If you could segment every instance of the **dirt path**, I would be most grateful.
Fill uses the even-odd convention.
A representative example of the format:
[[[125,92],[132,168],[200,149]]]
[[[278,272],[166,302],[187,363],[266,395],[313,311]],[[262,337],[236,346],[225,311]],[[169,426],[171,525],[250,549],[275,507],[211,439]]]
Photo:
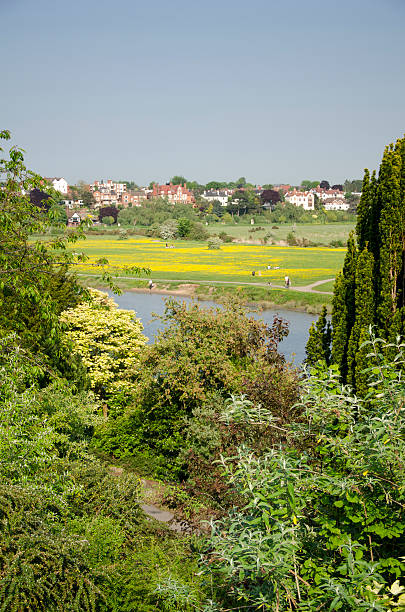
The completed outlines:
[[[192,532],[200,532],[195,528],[185,521],[176,519],[175,515],[167,509],[156,505],[159,502],[152,503],[152,501],[158,500],[162,495],[162,484],[156,481],[145,479],[140,479],[141,488],[140,493],[139,505],[147,517],[162,523],[166,524],[169,529],[177,533],[189,534]],[[120,476],[125,470],[121,467],[110,464],[109,469],[113,475]]]
[[[237,285],[254,286],[263,287],[271,289],[274,288],[287,290],[284,285],[269,284],[268,282],[249,282],[231,281],[209,280],[199,280],[167,279],[157,279],[155,283],[161,283],[170,282],[179,283],[183,285],[200,285],[198,284],[209,285],[215,284],[224,285]],[[304,286],[290,286],[290,289],[301,292],[312,293],[327,295],[333,295],[333,292],[327,291],[319,291],[314,289],[315,287],[336,280],[333,278],[321,280]],[[163,293],[176,293],[177,289],[167,290],[162,290],[155,287],[150,290],[145,287],[145,289],[141,288],[128,289],[142,292]],[[126,280],[133,279],[148,282],[150,278],[143,278],[124,276],[115,276],[114,279],[121,280]],[[96,274],[87,274],[84,276],[96,277],[100,276]],[[180,294],[188,295],[188,293],[182,292],[180,288],[178,292]]]

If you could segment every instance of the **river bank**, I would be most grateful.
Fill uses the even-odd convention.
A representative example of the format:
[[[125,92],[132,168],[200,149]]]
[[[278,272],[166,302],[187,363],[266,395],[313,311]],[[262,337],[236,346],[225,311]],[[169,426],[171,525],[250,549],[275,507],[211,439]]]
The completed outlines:
[[[280,306],[284,309],[312,314],[318,314],[324,304],[330,313],[332,293],[312,290],[306,291],[302,288],[295,288],[286,289],[279,287],[261,286],[257,284],[224,283],[212,281],[209,283],[197,281],[185,282],[153,281],[153,289],[148,289],[148,280],[122,277],[114,279],[116,286],[122,291],[128,291],[138,293],[169,295],[194,298],[201,300],[207,300],[220,301],[227,297],[237,297],[247,304],[262,309],[272,309]],[[103,289],[108,289],[108,284],[102,280],[101,275],[80,274],[81,282],[87,286]]]

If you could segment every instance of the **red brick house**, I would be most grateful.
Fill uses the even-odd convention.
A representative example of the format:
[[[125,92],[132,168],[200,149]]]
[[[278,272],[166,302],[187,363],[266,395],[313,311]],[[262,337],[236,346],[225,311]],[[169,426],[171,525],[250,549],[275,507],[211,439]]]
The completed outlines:
[[[167,198],[169,202],[174,203],[178,203],[195,204],[195,199],[193,194],[188,188],[187,190],[186,184],[182,185],[173,185],[171,182],[170,184],[162,185],[154,184],[152,192],[148,196],[153,198],[160,197]]]

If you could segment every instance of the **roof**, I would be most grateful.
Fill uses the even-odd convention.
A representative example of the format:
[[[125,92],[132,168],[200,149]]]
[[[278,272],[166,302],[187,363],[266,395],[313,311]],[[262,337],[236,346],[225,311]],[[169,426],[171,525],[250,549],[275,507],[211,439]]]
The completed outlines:
[[[311,194],[307,191],[300,191],[295,189],[286,193],[286,197],[297,196],[306,197]]]

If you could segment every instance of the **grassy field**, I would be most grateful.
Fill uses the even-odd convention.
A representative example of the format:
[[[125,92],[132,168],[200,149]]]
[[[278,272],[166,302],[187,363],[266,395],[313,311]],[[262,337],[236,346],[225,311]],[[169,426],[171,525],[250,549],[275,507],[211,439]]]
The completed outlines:
[[[328,246],[331,241],[339,240],[346,242],[349,234],[354,228],[355,223],[304,224],[276,224],[271,223],[266,225],[259,223],[253,226],[244,223],[227,225],[220,223],[216,223],[206,226],[207,231],[211,234],[217,234],[224,232],[238,240],[249,241],[259,241],[265,236],[269,236],[274,244],[281,240],[285,241],[288,234],[292,231],[298,239],[305,238],[310,241],[320,245]],[[105,238],[113,231],[118,232],[117,226],[105,226],[101,225],[96,228],[97,233],[103,234]],[[137,226],[138,229],[146,232],[150,228],[142,226]],[[257,227],[264,228],[257,231]],[[272,227],[276,225],[276,230]],[[135,228],[126,228],[132,230]],[[93,235],[89,232],[89,236]]]
[[[173,243],[174,248],[165,248],[165,243],[159,240],[139,237],[122,240],[100,236],[89,238],[74,248],[82,251],[90,257],[89,262],[79,266],[81,272],[91,272],[93,267],[89,264],[104,256],[109,260],[109,269],[118,274],[127,267],[135,265],[150,268],[152,280],[201,281],[214,281],[244,283],[264,283],[283,284],[285,275],[289,276],[293,286],[306,286],[316,281],[334,278],[337,272],[342,266],[345,248],[309,248],[230,244],[224,244],[220,250],[208,250],[207,244],[178,241]],[[256,273],[253,277],[252,270]]]
[[[334,286],[334,282],[336,281],[329,281],[331,282],[322,283],[322,284],[317,286],[316,289],[319,291],[324,291],[333,292]]]
[[[277,230],[271,227],[276,224],[252,226],[248,225],[225,225],[217,222],[217,224],[208,226],[207,229],[211,234],[216,234],[224,231],[229,235],[239,239],[248,240],[259,240],[266,235],[270,235],[273,242],[281,240],[286,240],[287,235],[292,231],[297,238],[305,238],[313,242],[328,245],[331,241],[338,240],[346,242],[349,234],[354,228],[354,223],[307,224],[283,224],[277,225]],[[258,231],[250,231],[258,226],[265,228]]]

